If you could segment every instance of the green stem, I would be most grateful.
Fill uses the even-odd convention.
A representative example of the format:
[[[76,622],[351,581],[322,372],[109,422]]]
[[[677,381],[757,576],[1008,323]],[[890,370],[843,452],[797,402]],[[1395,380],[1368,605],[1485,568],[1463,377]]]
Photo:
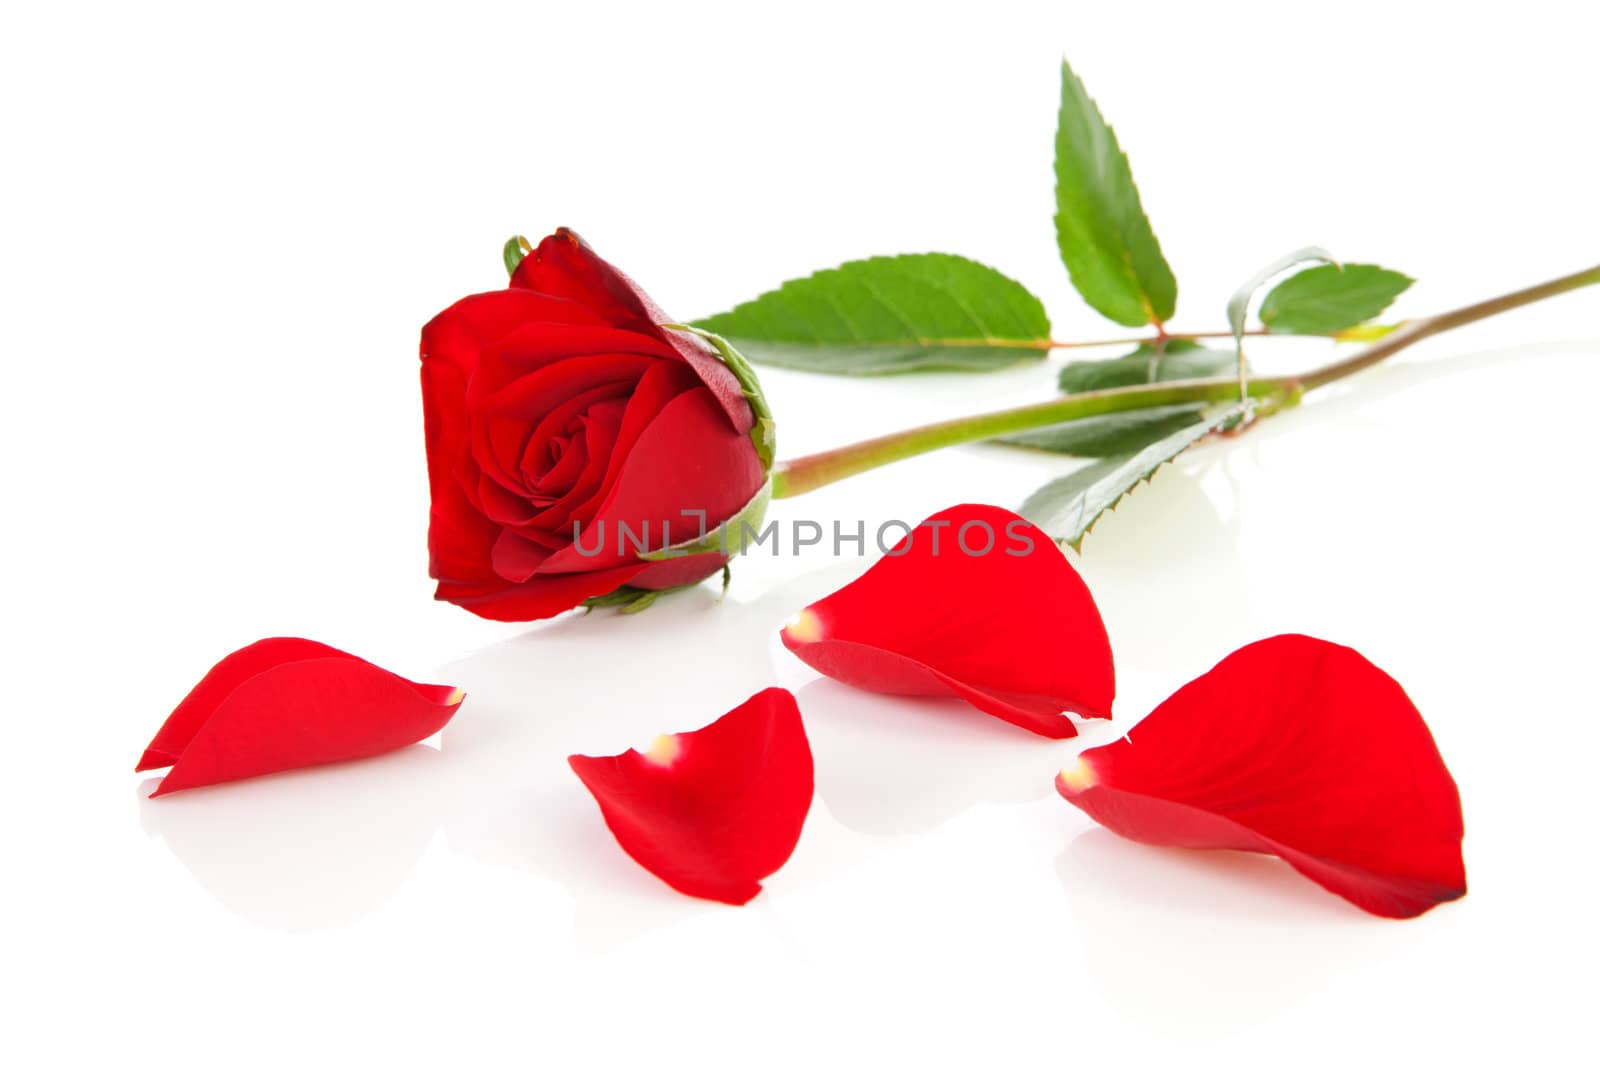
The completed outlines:
[[[1035,404],[937,422],[779,463],[773,470],[773,498],[792,497],[878,467],[954,445],[975,442],[1094,416],[1144,408],[1199,402],[1220,402],[1237,398],[1239,385],[1234,378],[1211,378],[1078,393]],[[1249,395],[1273,408],[1292,405],[1304,391],[1316,389],[1354,374],[1427,337],[1541,300],[1600,283],[1600,265],[1555,280],[1433,316],[1410,322],[1353,355],[1299,376],[1257,378],[1249,382]]]
[[[931,339],[919,339],[917,343],[920,347],[932,349],[951,348],[990,348],[1041,351],[1081,349],[1116,346],[1152,346],[1164,341],[1185,341],[1211,339],[1234,338],[1231,331],[1174,332],[1161,330],[1157,323],[1158,332],[1152,335],[1065,341],[1050,339],[979,337],[970,338],[950,337]],[[1263,327],[1245,331],[1245,336],[1294,336],[1339,338],[1339,334],[1309,334],[1299,335],[1275,334]],[[903,345],[900,341],[865,342],[868,345]]]
[[[1164,341],[1192,341],[1210,339],[1233,338],[1233,333],[1228,331],[1172,332],[1161,331],[1155,334],[1141,337],[1108,338],[1083,341],[1069,341],[1017,342],[1018,347],[1032,347],[1048,350],[1063,350],[1132,345],[1155,345]],[[1270,331],[1263,329],[1245,330],[1245,336],[1267,336]]]
[[[1600,283],[1600,265],[1537,285],[1429,317],[1409,322],[1353,355],[1300,376],[1301,382],[1308,391],[1336,381],[1374,365],[1413,343],[1437,334],[1546,299]]]

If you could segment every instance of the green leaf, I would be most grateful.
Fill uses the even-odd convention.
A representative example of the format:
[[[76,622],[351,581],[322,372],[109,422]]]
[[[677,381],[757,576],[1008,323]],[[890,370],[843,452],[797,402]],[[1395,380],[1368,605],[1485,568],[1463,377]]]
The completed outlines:
[[[1150,480],[1158,469],[1210,433],[1235,424],[1249,412],[1245,405],[1231,404],[1211,407],[1197,423],[1172,433],[1134,452],[1108,457],[1045,485],[1020,505],[1019,512],[1058,541],[1077,549],[1101,516],[1113,508],[1138,485]]]
[[[998,443],[1095,458],[1133,452],[1203,420],[1207,404],[1198,402],[1139,409],[1078,419],[1055,426],[1003,437]],[[1154,345],[1142,344],[1132,352],[1114,359],[1073,361],[1060,372],[1059,385],[1068,394],[1161,382],[1216,377],[1233,372],[1235,355],[1185,340],[1170,340],[1162,353]]]
[[[1280,257],[1260,270],[1235,291],[1228,302],[1226,312],[1234,340],[1236,351],[1242,360],[1242,340],[1247,322],[1249,304],[1259,290],[1275,277],[1293,268],[1309,262],[1316,262],[1329,265],[1327,269],[1342,270],[1342,266],[1330,253],[1318,246],[1306,246]]]
[[[1329,266],[1314,268],[1289,277],[1269,293],[1259,308],[1261,322],[1272,332],[1306,334],[1329,334],[1361,324],[1377,316],[1414,282],[1409,276],[1369,264],[1347,264],[1341,269]]]
[[[1112,321],[1129,327],[1162,322],[1173,316],[1178,287],[1145,214],[1127,160],[1113,132],[1069,65],[1063,60],[1061,101],[1055,147],[1057,213],[1055,217],[1058,245],[1074,286],[1090,306]]]
[[[1115,456],[1138,450],[1179,430],[1202,421],[1206,403],[1196,403],[1138,409],[1107,415],[1085,417],[1054,426],[997,439],[1001,444],[1092,458]]]
[[[1280,257],[1259,271],[1249,280],[1236,290],[1225,307],[1234,344],[1237,376],[1241,400],[1247,396],[1248,384],[1248,366],[1243,345],[1250,303],[1260,289],[1279,274],[1308,262],[1327,263],[1332,269],[1341,270],[1342,266],[1325,250],[1317,246],[1307,246]]]
[[[1059,374],[1060,389],[1066,393],[1075,393],[1161,382],[1221,376],[1231,373],[1235,364],[1235,354],[1206,347],[1192,341],[1175,339],[1166,342],[1164,349],[1148,343],[1141,344],[1131,352],[1113,359],[1078,360],[1067,363]]]
[[[1040,301],[1014,280],[982,264],[952,254],[928,253],[856,260],[788,282],[726,312],[692,324],[724,336],[754,362],[822,373],[872,375],[924,370],[985,371],[1044,356],[1050,334],[1049,320]]]

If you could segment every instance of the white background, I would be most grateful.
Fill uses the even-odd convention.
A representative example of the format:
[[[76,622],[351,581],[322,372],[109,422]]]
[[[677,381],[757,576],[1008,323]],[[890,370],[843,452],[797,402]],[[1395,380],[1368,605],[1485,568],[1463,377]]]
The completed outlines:
[[[1471,1053],[1564,1063],[1593,1056],[1595,647],[1592,416],[1600,382],[1600,292],[1589,291],[1432,341],[1238,440],[1200,448],[1136,495],[1090,539],[1082,567],[1103,607],[1119,658],[1118,721],[1047,743],[972,712],[867,698],[814,678],[772,636],[786,615],[866,565],[823,555],[744,561],[724,604],[708,586],[639,615],[494,625],[430,600],[416,338],[422,321],[463,293],[503,285],[500,243],[570,224],[686,319],[846,257],[917,250],[960,251],[1002,268],[1041,294],[1062,339],[1115,335],[1073,296],[1054,252],[1050,163],[1059,56],[1067,53],[1119,131],[1181,290],[1178,328],[1217,329],[1227,294],[1265,261],[1310,241],[1420,278],[1395,311],[1422,314],[1591,265],[1600,255],[1593,114],[1599,88],[1589,5],[1281,4],[649,5],[639,9],[527,2],[507,5],[45,4],[13,7],[0,30],[6,660],[2,1037],[15,1062],[767,1062],[1394,1063]],[[1462,786],[1470,896],[1409,923],[1368,917],[1267,859],[1148,850],[1113,837],[1053,795],[1051,775],[1242,642],[1290,629],[1355,644],[1409,687]],[[795,857],[744,910],[676,897],[619,852],[563,760],[699,725],[773,682],[797,689],[817,753],[818,797]],[[386,758],[147,802],[154,779],[128,770],[171,706],[221,654],[276,632],[311,636],[471,695],[440,741]],[[789,456],[921,420],[1048,396],[1054,364],[985,377],[857,382],[766,374]],[[1013,505],[1071,461],[974,448],[920,459],[775,508],[780,519],[918,518],[960,499]],[[1265,369],[1325,358],[1321,343],[1271,342],[1253,351]]]

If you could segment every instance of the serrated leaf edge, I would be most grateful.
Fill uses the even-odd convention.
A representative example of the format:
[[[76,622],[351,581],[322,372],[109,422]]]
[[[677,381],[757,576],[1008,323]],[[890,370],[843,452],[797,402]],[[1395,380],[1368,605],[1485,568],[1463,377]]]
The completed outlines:
[[[1170,454],[1157,459],[1111,500],[1094,512],[1075,538],[1051,537],[1058,543],[1082,553],[1082,543],[1094,529],[1107,512],[1113,511],[1140,486],[1151,482],[1157,472],[1194,446],[1230,424],[1247,418],[1255,406],[1254,400],[1239,404],[1229,404],[1218,408],[1204,423],[1185,428],[1172,436],[1186,435],[1204,425],[1204,429]],[[1138,457],[1141,452],[1151,450],[1163,442],[1156,442],[1124,457],[1119,462],[1125,463]],[[1097,463],[1111,465],[1118,457],[1106,457]]]
[[[802,286],[821,276],[837,273],[852,267],[909,260],[953,259],[989,272],[1014,286],[1031,304],[1046,327],[1045,336],[1036,338],[1009,338],[986,334],[975,337],[927,337],[914,333],[906,338],[838,342],[810,339],[776,341],[760,337],[763,342],[800,347],[827,348],[1006,348],[1027,351],[1043,351],[1049,343],[1048,313],[1040,299],[1020,281],[992,266],[956,253],[940,252],[914,252],[872,256],[844,261],[830,267],[819,268],[803,276],[791,278],[724,311],[694,319],[689,325],[708,330],[704,323],[743,312],[772,295]],[[981,319],[958,294],[943,283],[919,277],[918,281],[940,292],[976,323]],[[899,309],[884,299],[870,283],[846,274],[846,280],[858,285],[893,317],[910,326]],[[830,304],[835,303],[832,294],[820,290],[819,297]],[[728,333],[735,338],[744,336],[731,329]]]

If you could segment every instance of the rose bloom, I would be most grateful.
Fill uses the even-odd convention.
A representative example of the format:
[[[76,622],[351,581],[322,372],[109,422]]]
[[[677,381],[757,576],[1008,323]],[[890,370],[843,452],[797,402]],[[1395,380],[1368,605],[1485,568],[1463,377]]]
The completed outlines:
[[[516,267],[507,289],[465,297],[438,315],[421,332],[421,369],[431,501],[429,548],[438,597],[489,619],[543,619],[619,589],[660,590],[697,582],[721,569],[727,560],[716,552],[654,562],[641,559],[640,538],[653,550],[691,540],[740,512],[761,489],[767,477],[751,436],[755,416],[737,380],[702,338],[661,327],[671,321],[632,281],[593,252],[576,234],[564,229],[546,238]]]

